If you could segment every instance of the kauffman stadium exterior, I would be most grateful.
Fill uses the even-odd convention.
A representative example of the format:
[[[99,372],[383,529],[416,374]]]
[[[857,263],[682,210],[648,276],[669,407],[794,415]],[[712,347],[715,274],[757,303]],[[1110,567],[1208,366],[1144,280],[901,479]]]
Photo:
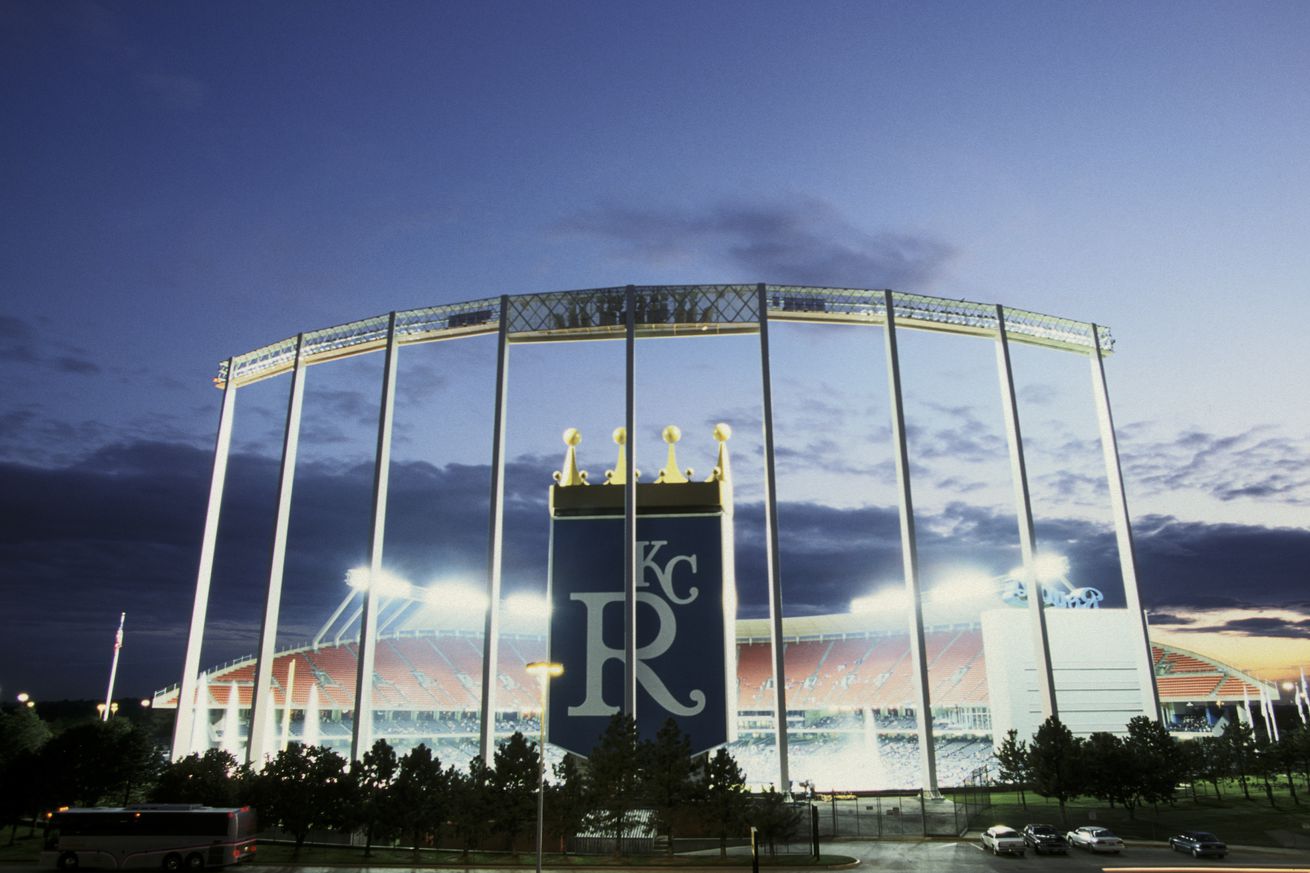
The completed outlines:
[[[224,361],[215,380],[223,395],[192,618],[181,682],[156,694],[155,706],[177,708],[173,756],[218,746],[257,763],[288,742],[324,743],[356,758],[378,737],[402,747],[424,742],[453,763],[483,754],[510,731],[538,732],[546,688],[525,668],[555,655],[572,629],[548,598],[559,556],[545,495],[552,469],[542,466],[541,524],[551,526],[552,544],[534,560],[537,589],[505,576],[505,553],[515,545],[506,525],[506,433],[511,425],[510,366],[516,346],[609,340],[624,347],[619,460],[603,485],[576,475],[573,437],[556,487],[606,498],[624,541],[612,580],[618,622],[601,654],[563,665],[570,676],[613,671],[619,696],[590,687],[607,711],[638,712],[676,671],[721,674],[728,745],[754,783],[852,790],[919,788],[930,794],[975,775],[1010,728],[1029,736],[1044,717],[1055,713],[1076,732],[1120,731],[1133,716],[1160,718],[1176,729],[1206,733],[1264,690],[1256,679],[1200,654],[1152,642],[1139,597],[1137,567],[1104,366],[1114,344],[1105,326],[1004,307],[900,292],[760,284],[622,287],[506,296],[392,313],[300,335]],[[805,594],[813,578],[788,576],[789,529],[779,518],[779,466],[799,428],[775,415],[776,367],[770,333],[837,331],[867,345],[874,376],[885,382],[884,431],[899,546],[891,581],[876,590],[852,580],[849,611],[817,609]],[[722,596],[710,603],[736,638],[708,660],[659,661],[654,656],[681,644],[659,618],[657,653],[651,616],[674,615],[647,590],[652,546],[640,531],[683,476],[674,457],[677,428],[664,429],[667,447],[639,441],[636,363],[645,340],[659,338],[690,345],[731,337],[750,344],[761,439],[756,452],[728,451],[730,428],[715,428],[720,453],[709,479],[723,496],[724,543],[739,567],[759,567],[759,579],[734,574],[731,558],[723,564]],[[388,505],[400,361],[415,345],[476,342],[496,375],[485,404],[491,435],[486,445],[485,564],[475,585],[419,587],[395,572],[388,557]],[[913,384],[901,362],[906,338],[921,333],[987,350],[1013,506],[1009,537],[1019,566],[955,579],[927,578],[920,552],[926,536],[916,511],[915,430],[905,414]],[[381,361],[366,563],[323,583],[335,603],[321,610],[311,639],[292,640],[280,623],[307,370],[373,352]],[[1014,364],[1016,347],[1035,348],[1063,360],[1085,357],[1101,459],[1107,532],[1117,573],[1090,579],[1038,536]],[[249,385],[284,376],[288,386],[271,551],[254,654],[201,669],[237,398]],[[732,488],[758,482],[758,538],[732,536]],[[581,707],[551,702],[551,731]],[[712,416],[742,422],[740,395]],[[668,453],[664,468],[639,484],[638,453],[650,469]],[[738,608],[737,589],[759,591],[757,609]],[[968,504],[967,487],[951,506]]]

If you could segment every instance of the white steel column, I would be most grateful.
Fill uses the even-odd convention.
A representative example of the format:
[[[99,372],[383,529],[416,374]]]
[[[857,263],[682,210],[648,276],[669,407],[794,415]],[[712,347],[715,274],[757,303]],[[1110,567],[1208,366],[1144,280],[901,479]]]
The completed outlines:
[[[368,587],[363,593],[361,614],[359,622],[358,668],[351,750],[351,761],[359,761],[372,744],[372,699],[378,605],[377,582],[381,578],[383,545],[385,529],[397,361],[396,312],[391,312],[389,318],[378,428],[370,537],[370,557]]]
[[[177,713],[175,721],[172,751],[173,760],[178,760],[192,753],[205,751],[191,748],[194,716],[197,705],[198,673],[221,507],[230,446],[236,395],[234,358],[228,358],[212,467],[211,484],[202,540],[192,614],[182,676],[179,688]]]
[[[1035,534],[1014,382],[1005,323],[1004,306],[996,305],[997,327],[996,354],[1003,412],[1010,455],[1026,593],[1035,661],[1035,670],[1043,718],[1059,717],[1053,678],[1048,632],[1044,612],[1044,599],[1040,580],[1037,574]]]
[[[625,290],[625,428],[626,436],[624,500],[624,581],[625,639],[624,714],[636,719],[637,684],[636,679],[637,656],[636,629],[637,583],[636,522],[636,485],[635,462],[637,446],[635,427],[635,377],[636,295],[634,286],[628,285]]]
[[[918,570],[917,543],[912,495],[892,291],[888,290],[884,292],[885,322],[885,346],[887,361],[892,436],[894,441],[904,581],[910,615],[910,649],[913,675],[916,681],[917,722],[920,757],[921,778],[924,792],[932,798],[940,797],[937,780],[928,669]]]
[[[284,436],[270,569],[261,630],[248,736],[246,762],[262,768],[266,752],[270,752],[264,724],[274,724],[270,716],[275,703],[271,694],[271,688],[290,513],[304,390],[304,333],[297,335]],[[284,701],[284,708],[290,711],[291,701],[288,696]]]
[[[765,483],[764,505],[767,567],[769,583],[770,632],[775,692],[775,732],[779,763],[779,791],[789,796],[790,788],[786,707],[783,624],[783,604],[778,539],[775,456],[768,326],[768,305],[766,285],[758,284],[757,302],[761,360]]]
[[[1094,350],[1090,357],[1092,380],[1114,523],[1126,606],[1138,617],[1140,624],[1140,640],[1142,708],[1157,722],[1161,720],[1161,708],[1155,679],[1154,664],[1146,616],[1142,607],[1137,579],[1135,551],[1120,459],[1109,399],[1098,326],[1093,323],[1090,327]]]
[[[504,457],[506,425],[508,365],[509,297],[502,294],[500,301],[491,469],[487,581],[487,610],[485,618],[480,725],[480,756],[489,767],[494,765],[495,735],[495,693],[498,686],[498,662],[503,546]]]

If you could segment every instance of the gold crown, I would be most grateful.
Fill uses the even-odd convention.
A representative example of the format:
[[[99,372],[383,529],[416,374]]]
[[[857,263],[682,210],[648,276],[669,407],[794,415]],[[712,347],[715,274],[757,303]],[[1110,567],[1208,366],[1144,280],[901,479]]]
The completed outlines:
[[[563,438],[567,448],[562,471],[553,473],[554,480],[560,487],[584,486],[588,484],[588,473],[578,469],[576,447],[582,442],[579,429],[570,428],[564,431]],[[669,425],[662,430],[662,438],[668,446],[666,463],[659,471],[655,484],[680,484],[689,482],[694,472],[692,468],[680,470],[676,455],[676,443],[680,441],[683,432],[675,425]],[[725,423],[718,423],[713,430],[713,437],[718,443],[717,463],[705,481],[710,482],[727,482],[730,478],[729,458],[726,443],[731,436],[731,427]],[[605,471],[606,485],[626,485],[627,447],[626,428],[620,427],[613,431],[612,438],[619,448],[615,468]],[[639,479],[640,471],[634,470],[634,478]]]

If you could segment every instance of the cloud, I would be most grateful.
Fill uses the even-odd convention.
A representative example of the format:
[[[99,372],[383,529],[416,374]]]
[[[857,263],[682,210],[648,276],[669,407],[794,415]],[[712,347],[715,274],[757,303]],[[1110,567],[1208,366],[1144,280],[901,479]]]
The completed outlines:
[[[934,279],[954,253],[952,246],[926,235],[885,231],[874,234],[852,225],[832,204],[814,197],[798,197],[783,201],[725,201],[698,211],[638,207],[606,202],[567,217],[556,225],[558,231],[613,242],[620,257],[655,264],[677,263],[701,259],[729,264],[745,271],[749,277],[773,282],[861,287],[918,287]]]
[[[95,666],[119,611],[128,611],[130,628],[151,628],[151,634],[134,634],[123,682],[142,691],[176,681],[195,582],[212,455],[206,446],[142,441],[110,445],[77,462],[51,469],[1,463],[0,576],[9,588],[40,594],[16,598],[5,618],[12,631],[0,637],[0,679],[45,670],[51,693],[87,694],[85,665]],[[1136,521],[1138,570],[1144,602],[1157,625],[1199,630],[1222,623],[1231,634],[1286,636],[1309,629],[1310,611],[1302,580],[1310,559],[1310,530],[1192,523],[1158,515]],[[852,598],[901,577],[899,518],[895,506],[840,507],[793,501],[778,505],[782,577],[787,616],[844,612]],[[373,469],[369,462],[348,465],[303,459],[296,472],[284,595],[283,639],[318,625],[341,598],[343,573],[367,559]],[[389,568],[422,584],[437,578],[481,579],[485,575],[489,473],[487,466],[406,462],[392,466],[384,560]],[[225,490],[210,610],[216,631],[206,642],[206,664],[247,654],[250,628],[257,622],[267,578],[278,460],[255,454],[233,454]],[[953,568],[970,565],[999,576],[1019,562],[1014,513],[958,502],[917,516],[922,577],[930,583]],[[558,466],[554,457],[519,456],[506,465],[506,590],[543,587],[549,529],[542,473]],[[1076,519],[1041,519],[1037,525],[1038,546],[1070,557],[1074,581],[1106,590],[1108,606],[1123,604],[1114,534],[1108,527]],[[760,502],[739,502],[735,514],[737,572],[743,617],[766,616],[768,588],[763,511]],[[38,665],[30,661],[33,650],[48,653]]]
[[[1163,438],[1154,435],[1150,427],[1131,427],[1120,430],[1121,452],[1126,476],[1137,492],[1150,495],[1194,488],[1224,502],[1254,498],[1299,506],[1310,505],[1310,439],[1272,434],[1269,427],[1255,427],[1236,434],[1220,435],[1195,428]]]
[[[70,346],[56,334],[38,331],[30,322],[14,316],[0,315],[0,360],[20,365],[28,365],[75,375],[93,375],[101,372],[100,366],[86,358],[81,350]]]

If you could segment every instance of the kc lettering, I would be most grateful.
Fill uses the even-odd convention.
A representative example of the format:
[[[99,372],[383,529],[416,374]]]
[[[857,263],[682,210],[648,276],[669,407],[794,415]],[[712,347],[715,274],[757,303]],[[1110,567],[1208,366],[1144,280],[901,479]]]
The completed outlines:
[[[674,577],[679,568],[693,576],[698,572],[696,555],[674,555],[661,565],[657,559],[668,541],[638,541],[639,573],[637,588],[650,589],[647,574],[654,575],[659,590],[637,590],[637,602],[651,607],[658,624],[654,640],[636,650],[636,681],[663,709],[676,716],[695,716],[702,712],[706,703],[705,693],[697,688],[688,693],[689,703],[684,703],[677,699],[647,660],[656,659],[668,651],[677,638],[677,618],[672,604],[684,606],[694,602],[700,593],[696,586],[687,586],[687,596],[678,596]],[[586,611],[586,674],[585,697],[580,705],[567,707],[569,716],[609,716],[619,711],[619,707],[605,701],[602,680],[603,669],[609,661],[625,662],[625,650],[605,645],[603,632],[606,608],[623,602],[625,596],[620,592],[582,592],[570,594],[570,600],[582,604]]]

